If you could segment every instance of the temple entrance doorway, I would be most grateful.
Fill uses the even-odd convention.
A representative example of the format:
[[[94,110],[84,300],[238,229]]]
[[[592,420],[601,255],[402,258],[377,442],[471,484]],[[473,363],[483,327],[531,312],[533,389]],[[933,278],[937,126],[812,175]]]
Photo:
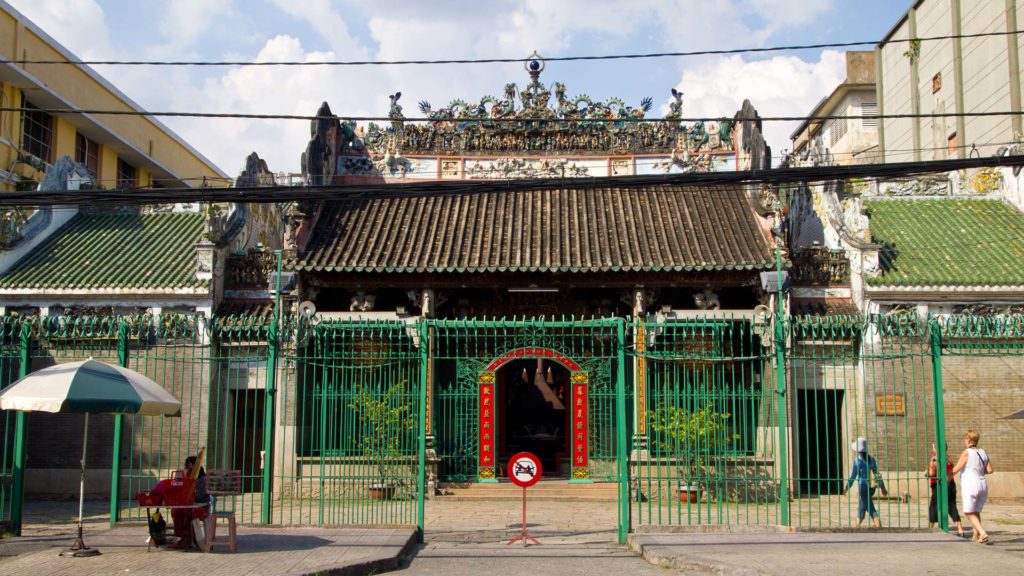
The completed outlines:
[[[566,407],[571,390],[569,370],[557,362],[541,359],[522,359],[509,362],[498,373],[499,423],[501,429],[499,452],[500,460],[504,462],[515,453],[524,451],[533,453],[540,458],[545,478],[566,477],[571,469],[570,452],[567,432],[570,428],[570,414]]]

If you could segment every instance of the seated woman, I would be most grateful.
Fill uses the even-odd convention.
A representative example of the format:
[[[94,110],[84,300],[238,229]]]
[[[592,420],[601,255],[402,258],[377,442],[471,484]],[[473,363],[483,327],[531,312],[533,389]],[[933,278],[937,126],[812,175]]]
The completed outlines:
[[[208,514],[207,508],[171,508],[171,516],[173,523],[173,535],[178,539],[169,545],[174,548],[191,548],[195,542],[195,535],[192,529],[192,519],[205,519]],[[205,469],[200,465],[192,497],[183,499],[183,503],[208,504],[210,499],[207,489]],[[175,478],[192,478],[198,458],[193,455],[185,459],[184,469],[176,472]],[[169,481],[162,481],[153,488],[153,493],[164,493],[165,505]]]

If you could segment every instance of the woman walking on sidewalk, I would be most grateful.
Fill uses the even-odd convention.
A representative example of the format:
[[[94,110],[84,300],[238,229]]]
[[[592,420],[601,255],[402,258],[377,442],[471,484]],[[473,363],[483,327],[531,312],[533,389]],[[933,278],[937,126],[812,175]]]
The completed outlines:
[[[966,448],[952,470],[952,474],[961,473],[961,481],[962,503],[965,516],[973,528],[972,541],[984,544],[989,544],[989,536],[981,524],[981,512],[987,498],[988,489],[986,475],[993,472],[992,464],[985,450],[977,447],[980,435],[976,430],[968,430],[963,438]]]

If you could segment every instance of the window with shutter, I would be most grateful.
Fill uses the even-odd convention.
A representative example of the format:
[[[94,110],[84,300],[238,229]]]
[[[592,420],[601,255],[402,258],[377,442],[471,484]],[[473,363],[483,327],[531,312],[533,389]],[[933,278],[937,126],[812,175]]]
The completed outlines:
[[[878,107],[876,102],[861,102],[862,127],[878,127]]]

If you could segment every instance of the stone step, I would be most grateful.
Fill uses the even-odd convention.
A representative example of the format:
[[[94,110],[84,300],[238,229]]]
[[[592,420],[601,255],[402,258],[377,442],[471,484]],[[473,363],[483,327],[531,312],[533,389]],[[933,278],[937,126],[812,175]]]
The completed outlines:
[[[566,481],[542,481],[527,489],[527,498],[533,500],[570,501],[602,501],[615,502],[618,497],[618,484],[611,482],[599,482],[587,484],[570,484]],[[522,496],[522,488],[508,482],[496,483],[441,483],[438,499],[453,501],[521,500]]]

